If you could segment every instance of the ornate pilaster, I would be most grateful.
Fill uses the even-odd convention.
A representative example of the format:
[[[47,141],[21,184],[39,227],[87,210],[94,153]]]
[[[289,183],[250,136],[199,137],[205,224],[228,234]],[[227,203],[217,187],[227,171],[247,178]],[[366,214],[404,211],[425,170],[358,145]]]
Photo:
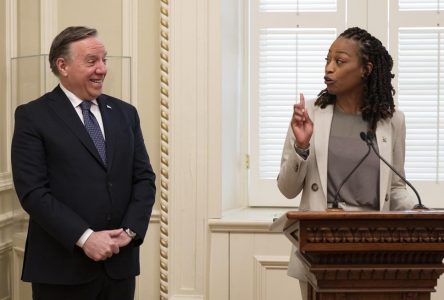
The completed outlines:
[[[161,0],[160,3],[160,87],[161,139],[160,192],[160,214],[161,212],[160,221],[160,299],[168,299],[168,202],[169,190],[168,186],[169,174],[169,90],[169,0]]]

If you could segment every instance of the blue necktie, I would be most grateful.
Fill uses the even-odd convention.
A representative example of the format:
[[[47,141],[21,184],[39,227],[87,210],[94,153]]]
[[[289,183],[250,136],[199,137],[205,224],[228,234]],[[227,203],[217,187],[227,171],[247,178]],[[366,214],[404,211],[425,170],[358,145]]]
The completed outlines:
[[[98,151],[101,158],[106,166],[106,158],[105,141],[98,123],[97,120],[90,110],[92,104],[91,101],[83,101],[80,105],[82,112],[84,120],[84,124],[90,136]]]

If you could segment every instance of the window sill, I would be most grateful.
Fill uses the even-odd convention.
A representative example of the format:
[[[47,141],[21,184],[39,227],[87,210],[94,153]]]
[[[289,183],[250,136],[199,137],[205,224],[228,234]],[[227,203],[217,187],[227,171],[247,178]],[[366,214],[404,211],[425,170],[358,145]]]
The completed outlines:
[[[297,208],[258,208],[247,207],[228,211],[223,214],[221,219],[209,219],[208,222],[210,232],[226,232],[249,233],[272,233],[269,228],[272,223],[274,218],[278,218],[283,214],[290,210],[297,210]]]

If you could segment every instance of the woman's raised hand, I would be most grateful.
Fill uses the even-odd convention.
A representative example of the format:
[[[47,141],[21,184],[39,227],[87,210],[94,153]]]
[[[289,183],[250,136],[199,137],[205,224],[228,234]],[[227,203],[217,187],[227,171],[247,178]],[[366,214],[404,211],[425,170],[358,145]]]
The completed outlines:
[[[291,125],[294,135],[296,139],[296,146],[302,149],[306,149],[309,147],[310,139],[312,135],[313,131],[313,123],[310,118],[305,107],[305,99],[303,94],[301,92],[300,97],[300,102],[294,105],[292,118],[291,121]]]

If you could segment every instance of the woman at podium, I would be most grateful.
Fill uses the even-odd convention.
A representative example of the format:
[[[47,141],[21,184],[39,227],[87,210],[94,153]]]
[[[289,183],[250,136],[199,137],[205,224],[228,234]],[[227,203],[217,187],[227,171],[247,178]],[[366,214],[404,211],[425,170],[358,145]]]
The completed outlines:
[[[301,93],[299,103],[295,104],[282,154],[280,171],[277,180],[278,187],[283,195],[291,199],[302,193],[299,210],[323,211],[333,206],[352,211],[407,210],[413,208],[414,200],[411,194],[407,191],[405,182],[380,161],[374,151],[369,151],[371,142],[382,157],[404,176],[405,138],[405,122],[403,113],[395,108],[393,96],[395,92],[391,82],[393,62],[392,58],[380,41],[365,30],[355,27],[346,30],[332,43],[326,57],[324,81],[326,86],[313,101],[306,101]],[[294,254],[294,248],[289,265],[289,275],[301,279],[305,278],[299,261]],[[307,284],[301,281],[301,289]]]

